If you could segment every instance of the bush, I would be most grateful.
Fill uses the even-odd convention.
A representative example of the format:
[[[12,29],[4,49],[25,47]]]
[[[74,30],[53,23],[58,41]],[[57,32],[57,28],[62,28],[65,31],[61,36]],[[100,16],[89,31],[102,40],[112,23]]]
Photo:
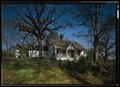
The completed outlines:
[[[89,70],[90,70],[90,66],[91,62],[87,61],[87,59],[85,58],[76,63],[76,68],[79,73],[84,73]]]
[[[92,69],[91,68],[90,65],[91,67],[91,62],[87,61],[85,58],[79,61],[58,61],[59,66],[63,69],[64,69],[68,71],[72,71],[75,72],[73,71],[80,73],[84,73]]]
[[[14,64],[14,69],[21,69],[25,67],[24,63],[22,63],[19,61],[15,61]]]
[[[115,84],[116,82],[115,78],[115,74],[111,75],[113,74],[110,75],[107,77],[104,76],[103,79],[105,84]]]

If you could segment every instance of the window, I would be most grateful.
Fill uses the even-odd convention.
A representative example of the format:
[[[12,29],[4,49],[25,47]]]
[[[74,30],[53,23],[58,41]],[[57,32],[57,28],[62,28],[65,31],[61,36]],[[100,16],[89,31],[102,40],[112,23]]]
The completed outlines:
[[[73,50],[68,50],[68,55],[73,58],[74,58],[75,54],[75,51]]]
[[[66,54],[66,50],[58,49],[57,50],[57,54]]]
[[[66,50],[63,50],[63,54],[66,54]]]
[[[59,53],[59,49],[57,49],[57,55]]]
[[[73,59],[75,52],[74,50],[71,50],[71,56]]]

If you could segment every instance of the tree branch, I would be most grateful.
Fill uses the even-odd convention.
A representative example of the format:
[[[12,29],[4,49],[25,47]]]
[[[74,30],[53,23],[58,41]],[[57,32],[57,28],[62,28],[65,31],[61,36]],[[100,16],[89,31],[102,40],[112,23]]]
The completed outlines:
[[[45,30],[51,31],[52,30],[58,30],[59,28],[63,28],[65,26],[58,26],[54,28],[46,28]]]
[[[88,35],[77,35],[77,37],[88,36],[95,36],[92,34]]]
[[[108,30],[108,25],[110,27],[115,20],[115,18],[113,16],[111,19],[107,20],[108,22],[103,25],[100,29],[99,33],[96,35],[100,38],[102,36],[102,32],[106,32],[104,31]]]
[[[24,35],[23,42],[24,42],[27,37],[30,33],[29,31],[25,36]]]

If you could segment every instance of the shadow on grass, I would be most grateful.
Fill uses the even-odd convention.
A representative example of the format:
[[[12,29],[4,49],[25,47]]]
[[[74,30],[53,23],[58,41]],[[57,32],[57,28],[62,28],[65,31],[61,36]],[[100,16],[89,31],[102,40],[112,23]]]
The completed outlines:
[[[86,78],[81,77],[77,69],[73,69],[75,68],[72,66],[70,66],[66,64],[60,64],[59,67],[67,73],[69,74],[67,75],[69,75],[81,83],[86,85],[87,83],[87,85],[92,84],[85,79]]]

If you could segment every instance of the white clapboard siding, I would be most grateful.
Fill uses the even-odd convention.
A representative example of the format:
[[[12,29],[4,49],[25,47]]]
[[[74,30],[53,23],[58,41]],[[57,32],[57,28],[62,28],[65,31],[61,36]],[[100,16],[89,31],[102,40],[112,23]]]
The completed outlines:
[[[15,50],[15,56],[17,59],[20,55],[19,50]]]
[[[31,50],[29,50],[29,55],[30,59],[32,57],[39,57],[39,51]]]

